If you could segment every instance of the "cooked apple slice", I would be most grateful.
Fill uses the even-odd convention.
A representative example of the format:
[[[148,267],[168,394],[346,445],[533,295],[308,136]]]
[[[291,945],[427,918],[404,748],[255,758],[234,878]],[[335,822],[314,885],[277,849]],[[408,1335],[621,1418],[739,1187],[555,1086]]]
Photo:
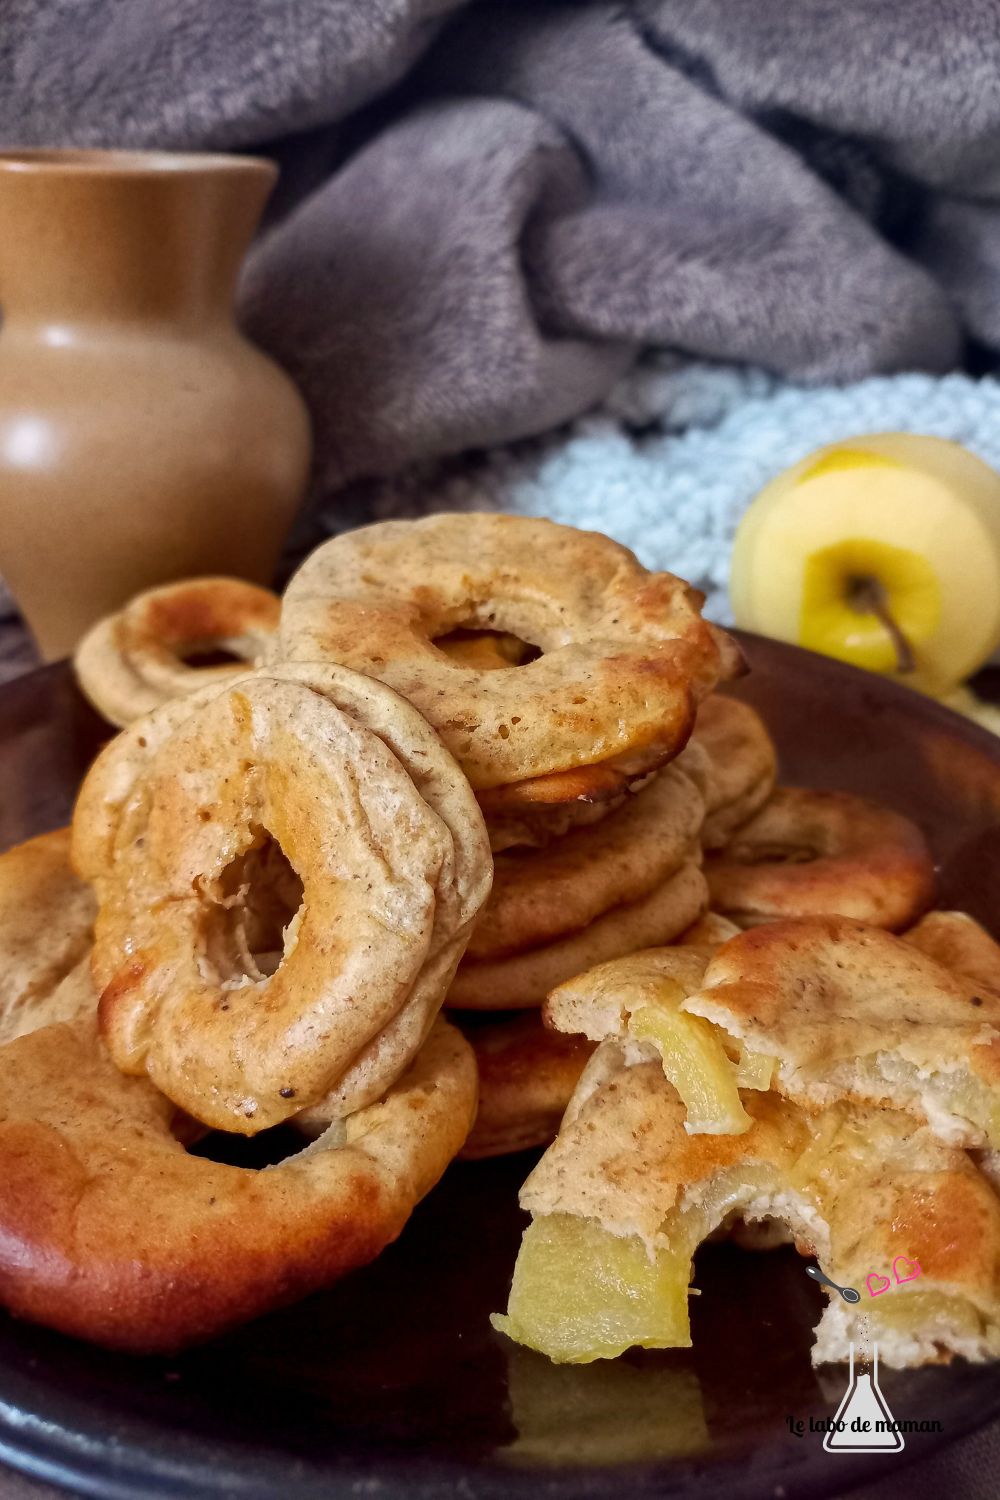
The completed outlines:
[[[727,1055],[725,1034],[680,1010],[684,1000],[701,984],[710,950],[667,947],[648,949],[599,966],[555,988],[544,1007],[545,1020],[557,1030],[585,1035],[593,1040],[632,1038],[658,1053],[664,1071],[687,1107],[687,1133],[742,1133],[750,1124],[740,1102],[735,1067]]]
[[[700,1018],[683,1014],[677,1007],[684,994],[669,993],[664,1004],[646,1006],[629,1016],[628,1033],[639,1040],[651,1042],[660,1055],[665,1075],[675,1087],[686,1108],[685,1130],[690,1134],[740,1134],[749,1129],[751,1122],[740,1101],[736,1071],[726,1054],[716,1029]]]
[[[661,1247],[651,1253],[638,1236],[617,1237],[592,1220],[565,1215],[550,1215],[537,1219],[526,1229],[516,1264],[507,1315],[493,1315],[492,1325],[518,1342],[539,1351],[558,1363],[584,1363],[617,1356],[630,1347],[686,1347],[690,1345],[687,1299],[691,1257],[688,1247],[680,1253]]]
[[[683,1011],[706,1019],[728,1037],[728,1044],[777,1057],[771,1088],[807,1108],[826,1107],[839,1100],[864,1101],[909,1112],[947,1144],[971,1148],[1000,1147],[1000,994],[971,978],[947,970],[910,942],[848,918],[818,916],[767,923],[730,940],[707,966],[702,987],[681,1001]]]
[[[770,1089],[778,1059],[772,1055],[756,1052],[744,1045],[736,1068],[736,1082],[738,1087],[758,1091],[766,1091]]]
[[[677,1347],[690,1343],[687,1309],[694,1251],[708,1235],[735,1222],[780,1224],[802,1253],[818,1256],[826,1273],[843,1286],[862,1287],[872,1266],[894,1276],[892,1296],[850,1306],[833,1294],[820,1323],[814,1361],[846,1359],[849,1344],[874,1337],[885,1363],[900,1366],[937,1362],[954,1354],[981,1360],[1000,1356],[1000,1197],[966,1151],[942,1143],[902,1111],[847,1103],[808,1111],[773,1092],[748,1092],[743,1099],[753,1124],[743,1135],[689,1135],[681,1101],[656,1061],[628,1062],[629,1042],[607,1041],[598,1048],[579,1083],[559,1135],[531,1173],[521,1192],[521,1205],[533,1216],[516,1265],[508,1313],[493,1320],[502,1332],[561,1363],[616,1357],[626,1346]]]

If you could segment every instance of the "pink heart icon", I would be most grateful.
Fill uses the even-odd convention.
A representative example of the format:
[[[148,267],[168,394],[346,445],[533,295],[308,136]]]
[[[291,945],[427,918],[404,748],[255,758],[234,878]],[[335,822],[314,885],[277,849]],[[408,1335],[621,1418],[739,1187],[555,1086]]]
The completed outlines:
[[[917,1278],[922,1274],[919,1261],[910,1259],[900,1254],[893,1261],[892,1270],[896,1284],[901,1284]]]
[[[866,1287],[870,1296],[873,1297],[880,1295],[890,1288],[891,1282],[889,1277],[884,1277],[875,1272],[867,1274],[865,1282]]]

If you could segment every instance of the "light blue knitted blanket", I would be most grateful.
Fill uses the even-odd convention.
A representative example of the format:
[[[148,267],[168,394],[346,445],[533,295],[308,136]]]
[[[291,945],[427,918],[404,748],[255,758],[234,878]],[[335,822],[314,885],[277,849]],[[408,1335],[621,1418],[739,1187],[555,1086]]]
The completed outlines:
[[[1000,470],[1000,381],[954,374],[939,378],[919,374],[871,378],[850,386],[809,388],[784,383],[760,371],[658,358],[635,367],[601,409],[546,437],[495,450],[457,472],[412,475],[383,487],[367,502],[368,519],[420,514],[442,509],[496,509],[544,516],[577,526],[605,531],[635,550],[644,564],[676,572],[707,592],[707,612],[722,624],[731,622],[727,593],[729,559],[735,530],[744,511],[766,482],[819,446],[857,434],[903,429],[957,440]],[[342,525],[365,517],[330,516]]]
[[[958,440],[1000,470],[1000,381],[953,374],[940,378],[919,374],[873,378],[845,387],[803,387],[785,383],[759,370],[683,361],[658,355],[636,365],[600,409],[551,434],[431,469],[418,470],[351,497],[334,497],[320,523],[326,532],[371,520],[428,513],[440,509],[493,509],[548,516],[564,523],[606,531],[634,549],[646,565],[671,569],[706,591],[709,616],[725,624],[731,621],[727,593],[729,559],[735,530],[746,507],[767,481],[820,445],[853,435],[883,430],[909,430]],[[32,664],[31,650],[0,584],[0,680]]]

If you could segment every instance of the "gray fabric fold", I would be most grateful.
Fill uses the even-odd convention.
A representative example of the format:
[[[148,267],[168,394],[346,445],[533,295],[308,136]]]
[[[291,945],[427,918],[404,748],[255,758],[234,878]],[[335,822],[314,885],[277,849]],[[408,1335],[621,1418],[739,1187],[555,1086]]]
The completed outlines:
[[[252,335],[279,357],[300,383],[314,415],[318,483],[327,490],[356,475],[389,472],[424,456],[493,443],[556,425],[598,400],[631,358],[632,346],[543,332],[521,265],[527,222],[534,215],[530,238],[543,234],[543,224],[580,209],[588,197],[584,171],[565,141],[539,116],[513,103],[477,100],[428,104],[381,132],[338,173],[265,237],[244,278],[243,312]]]
[[[270,150],[283,165],[283,181],[244,279],[240,307],[248,330],[302,382],[317,432],[316,489],[328,493],[354,478],[542,431],[595,404],[641,349],[658,348],[760,365],[805,380],[846,380],[874,371],[950,368],[960,359],[964,332],[997,343],[1000,98],[1000,6],[996,0],[840,0],[639,0],[473,4],[468,0],[174,0],[5,0],[0,38],[0,135],[6,142]]]

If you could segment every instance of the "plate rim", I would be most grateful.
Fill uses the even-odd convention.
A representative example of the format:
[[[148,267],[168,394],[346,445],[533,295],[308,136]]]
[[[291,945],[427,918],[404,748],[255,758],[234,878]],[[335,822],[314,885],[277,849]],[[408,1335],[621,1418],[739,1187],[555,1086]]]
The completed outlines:
[[[630,1486],[637,1496],[693,1494],[697,1474],[708,1472],[730,1500],[754,1500],[764,1492],[753,1472],[752,1449],[739,1456],[692,1455],[666,1461],[628,1461],[614,1465],[531,1467],[487,1459],[452,1461],[437,1454],[384,1452],[377,1475],[353,1454],[343,1469],[300,1459],[270,1446],[266,1450],[199,1433],[187,1438],[192,1447],[190,1462],[155,1453],[165,1430],[145,1416],[127,1413],[128,1434],[110,1437],[102,1445],[79,1424],[69,1427],[65,1420],[85,1397],[74,1391],[70,1397],[37,1377],[17,1374],[37,1398],[17,1404],[0,1395],[0,1462],[26,1478],[104,1500],[196,1500],[217,1494],[249,1500],[273,1500],[276,1465],[282,1468],[281,1483],[289,1496],[356,1495],[358,1483],[378,1477],[386,1500],[404,1496],[411,1500],[463,1493],[485,1500],[545,1494],[551,1500],[596,1500]],[[980,752],[1000,770],[1000,737],[949,707],[901,683],[791,644],[736,629],[731,632],[745,649],[773,659],[792,652],[804,670],[815,664],[828,679],[905,715],[915,713]],[[871,1455],[842,1454],[827,1476],[813,1468],[801,1474],[792,1449],[779,1469],[774,1463],[775,1449],[769,1449],[768,1484],[781,1483],[788,1500],[803,1494],[819,1500],[877,1477],[880,1472]],[[898,1455],[896,1473],[1000,1419],[1000,1381],[989,1391],[985,1366],[983,1388],[961,1401],[957,1423],[940,1434],[923,1435],[920,1446]],[[69,660],[39,666],[0,685],[0,737],[6,704],[22,695],[30,702],[49,683],[78,690]],[[268,1474],[252,1479],[234,1465],[237,1455],[258,1459],[265,1454]]]

